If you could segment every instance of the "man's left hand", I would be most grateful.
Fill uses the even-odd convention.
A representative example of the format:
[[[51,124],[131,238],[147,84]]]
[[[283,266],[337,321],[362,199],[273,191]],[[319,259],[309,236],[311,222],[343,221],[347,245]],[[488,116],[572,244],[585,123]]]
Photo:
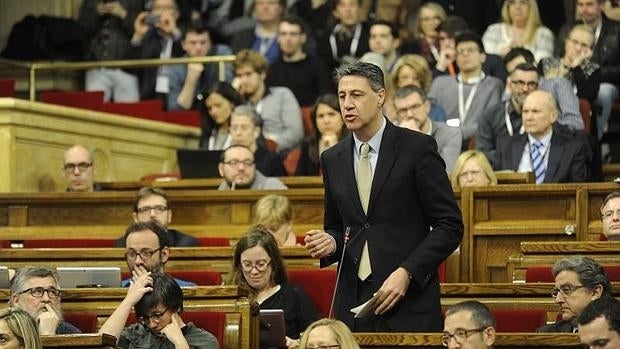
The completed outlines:
[[[390,274],[390,275],[384,282],[379,290],[381,291],[377,299],[377,306],[375,310],[375,315],[380,315],[392,309],[405,295],[410,283],[409,273],[404,268],[400,267]]]

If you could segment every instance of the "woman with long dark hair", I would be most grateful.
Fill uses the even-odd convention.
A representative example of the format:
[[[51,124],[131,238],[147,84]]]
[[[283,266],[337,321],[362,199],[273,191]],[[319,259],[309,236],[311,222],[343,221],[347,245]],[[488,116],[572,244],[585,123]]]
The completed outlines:
[[[227,82],[218,81],[197,96],[199,103],[201,115],[201,128],[202,132],[200,142],[200,148],[210,150],[222,150],[227,148],[231,143],[231,137],[229,131],[229,122],[230,116],[235,107],[242,104],[242,99],[238,92]]]

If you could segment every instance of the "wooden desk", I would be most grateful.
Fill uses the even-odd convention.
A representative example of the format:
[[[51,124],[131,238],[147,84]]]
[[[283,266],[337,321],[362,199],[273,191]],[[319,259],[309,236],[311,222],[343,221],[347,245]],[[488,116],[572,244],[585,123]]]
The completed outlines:
[[[118,266],[124,271],[128,271],[124,255],[125,249],[121,248],[54,248],[40,249],[14,248],[12,249],[3,249],[0,255],[0,265],[15,268],[30,266],[54,267],[63,266]],[[232,267],[233,252],[232,247],[189,247],[187,248],[171,248],[170,258],[166,266],[166,270],[207,270],[220,272],[225,280]],[[289,247],[281,249],[287,268],[292,269],[298,269],[319,268],[319,260],[310,257],[304,247]]]
[[[529,267],[536,267],[545,266],[550,267],[559,259],[572,256],[579,254],[593,258],[600,264],[620,264],[620,242],[614,241],[585,241],[563,242],[553,242],[549,241],[544,243],[530,242],[521,242],[521,254],[511,255],[507,263],[507,277],[517,283],[525,282],[525,270]]]
[[[110,335],[90,333],[88,334],[55,335],[53,336],[42,336],[41,339],[43,348],[55,348],[72,349],[93,348],[112,349],[116,347],[116,338]]]
[[[184,311],[188,312],[196,310],[225,312],[227,324],[225,330],[224,348],[229,349],[243,348],[248,349],[258,347],[258,309],[247,300],[247,290],[234,286],[206,286],[193,288],[183,288],[184,300]],[[95,312],[98,317],[99,326],[101,326],[126,295],[127,289],[123,288],[104,288],[102,289],[67,289],[63,290],[62,306],[64,311],[71,312]],[[0,301],[8,302],[9,290],[0,290]]]
[[[67,186],[61,171],[64,151],[74,144],[82,144],[91,148],[94,155],[95,171],[95,179],[101,181],[125,181],[136,180],[146,173],[169,172],[176,168],[176,148],[197,148],[200,130],[194,127],[189,127],[106,113],[9,98],[0,98],[0,131],[3,135],[0,140],[0,192],[64,191]]]
[[[421,333],[417,334],[401,333],[354,333],[354,336],[361,348],[444,348],[441,343],[441,334],[437,333]],[[514,348],[527,349],[531,348],[542,349],[565,348],[582,348],[577,334],[556,334],[522,333],[498,333],[493,347],[496,349],[507,348]]]
[[[127,190],[137,192],[141,187],[148,186],[161,188],[167,191],[172,190],[216,190],[222,181],[220,178],[207,178],[203,179],[184,179],[164,181],[122,182],[102,182],[98,183],[103,191],[109,191]],[[318,176],[289,176],[278,178],[290,189],[308,189],[312,188],[319,189],[323,188],[323,184],[322,177]]]

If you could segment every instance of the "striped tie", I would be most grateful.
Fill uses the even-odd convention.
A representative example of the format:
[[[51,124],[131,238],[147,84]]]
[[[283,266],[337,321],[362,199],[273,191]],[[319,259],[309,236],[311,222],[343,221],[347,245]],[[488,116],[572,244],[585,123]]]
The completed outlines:
[[[544,146],[540,141],[536,141],[532,144],[531,151],[532,167],[534,172],[537,184],[543,183],[545,176],[545,167],[543,163],[543,157],[540,150]]]

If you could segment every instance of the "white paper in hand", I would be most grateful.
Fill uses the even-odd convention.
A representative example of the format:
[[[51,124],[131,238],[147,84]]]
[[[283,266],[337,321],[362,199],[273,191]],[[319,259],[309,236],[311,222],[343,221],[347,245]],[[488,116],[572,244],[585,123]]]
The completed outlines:
[[[372,312],[375,309],[378,297],[381,293],[383,291],[377,291],[373,296],[373,297],[366,302],[356,307],[351,309],[350,311],[355,314],[354,318],[362,318],[366,316]]]

